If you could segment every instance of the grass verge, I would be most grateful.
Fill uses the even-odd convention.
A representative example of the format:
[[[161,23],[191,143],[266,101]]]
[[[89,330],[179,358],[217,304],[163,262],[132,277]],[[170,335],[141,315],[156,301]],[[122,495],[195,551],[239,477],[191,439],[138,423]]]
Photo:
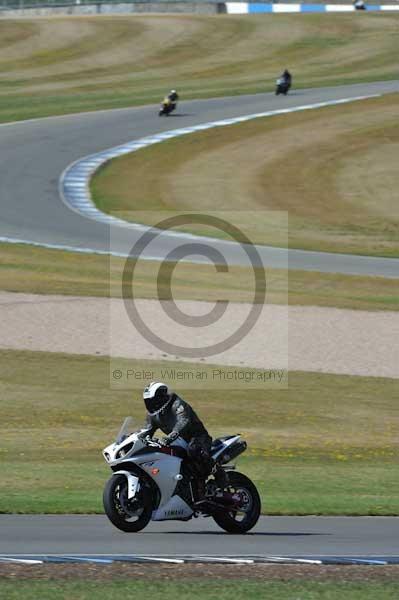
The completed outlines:
[[[399,220],[396,206],[399,177],[395,159],[399,148],[399,94],[392,95],[345,105],[266,118],[200,132],[166,141],[110,161],[97,172],[91,182],[92,197],[101,210],[125,219],[153,224],[164,211],[218,211],[237,227],[241,228],[253,243],[285,247],[287,238],[290,247],[308,250],[399,257]],[[201,234],[210,232],[191,224],[185,228]],[[284,214],[289,214],[288,230]],[[225,232],[217,232],[223,237],[230,238]]]
[[[122,596],[133,594],[137,597],[143,598],[149,596],[155,600],[171,595],[184,600],[192,600],[194,588],[197,599],[229,600],[232,596],[257,600],[261,598],[273,598],[273,600],[291,600],[296,597],[305,600],[334,600],[340,598],[355,600],[395,599],[399,592],[399,584],[394,582],[387,583],[365,582],[305,582],[301,581],[279,582],[259,582],[246,580],[234,581],[225,580],[211,581],[157,582],[144,581],[138,579],[103,583],[88,582],[32,581],[0,582],[0,592],[9,600],[20,599],[33,600],[39,597],[43,600],[90,600],[94,597],[99,600],[117,600]]]
[[[0,290],[40,294],[56,294],[81,296],[120,297],[120,284],[124,260],[96,255],[85,255],[84,260],[80,254],[13,244],[1,244],[0,263]],[[321,273],[289,270],[288,279],[288,304],[308,306],[331,306],[341,308],[371,310],[398,310],[397,281],[393,279]],[[253,301],[253,274],[244,268],[232,267],[227,274],[216,274],[213,267],[196,265],[194,272],[191,265],[180,263],[173,275],[173,294],[176,299],[215,300],[222,297],[234,302]],[[156,282],[160,263],[149,261],[139,261],[135,278],[135,296],[143,298],[157,298]],[[268,269],[267,274],[267,303],[287,304],[287,272]]]
[[[397,409],[398,380],[291,372],[289,389],[250,390],[246,393],[229,390],[216,390],[205,395],[200,389],[184,394],[197,410],[214,436],[240,431],[249,444],[249,449],[239,462],[239,467],[257,482],[263,501],[263,510],[270,514],[399,514],[399,480],[398,463],[399,417]],[[102,512],[101,499],[102,489],[109,472],[101,456],[101,449],[111,441],[124,416],[132,414],[139,426],[144,418],[143,402],[137,393],[109,389],[109,359],[103,358],[35,352],[0,351],[2,418],[0,425],[0,456],[2,475],[0,483],[0,512],[43,513],[79,513]],[[154,368],[153,362],[120,360],[128,368]]]
[[[367,13],[366,14],[328,15],[274,15],[270,17],[227,15],[174,15],[96,16],[10,19],[0,21],[0,122],[76,112],[112,108],[157,102],[172,87],[178,88],[184,99],[260,92],[272,89],[277,75],[288,65],[294,74],[296,87],[317,87],[397,78],[396,58],[398,14]]]

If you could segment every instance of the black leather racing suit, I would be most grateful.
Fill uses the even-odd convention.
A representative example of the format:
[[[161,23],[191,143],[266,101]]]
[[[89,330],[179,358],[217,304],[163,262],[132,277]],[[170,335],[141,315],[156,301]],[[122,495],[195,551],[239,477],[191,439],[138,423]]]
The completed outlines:
[[[286,83],[288,87],[291,87],[292,81],[292,76],[288,70],[286,70],[282,73],[281,77]]]
[[[174,393],[165,407],[155,414],[147,413],[146,422],[146,433],[152,437],[157,429],[162,430],[167,436],[170,442],[180,436],[188,443],[188,455],[193,461],[201,476],[207,476],[210,471],[210,451],[212,439],[202,422],[190,405]]]

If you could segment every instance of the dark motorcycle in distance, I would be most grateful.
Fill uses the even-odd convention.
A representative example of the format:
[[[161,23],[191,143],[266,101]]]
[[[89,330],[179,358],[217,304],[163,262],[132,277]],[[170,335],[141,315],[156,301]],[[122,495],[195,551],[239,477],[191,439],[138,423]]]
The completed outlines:
[[[275,94],[278,95],[280,94],[287,95],[288,92],[291,86],[291,82],[288,80],[281,77],[276,80],[276,87]]]
[[[163,115],[167,116],[173,112],[176,108],[177,104],[177,102],[173,102],[170,98],[166,97],[162,101],[159,112],[159,116],[163,116]]]

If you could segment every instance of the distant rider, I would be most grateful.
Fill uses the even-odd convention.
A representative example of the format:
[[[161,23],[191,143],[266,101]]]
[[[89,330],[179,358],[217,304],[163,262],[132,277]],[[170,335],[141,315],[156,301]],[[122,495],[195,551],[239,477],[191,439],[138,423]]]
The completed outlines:
[[[144,389],[143,398],[147,410],[146,423],[144,434],[152,437],[158,428],[167,436],[160,440],[163,445],[169,445],[179,437],[185,440],[188,444],[188,455],[195,467],[198,478],[198,489],[200,498],[205,492],[205,479],[209,475],[211,468],[210,450],[212,442],[212,438],[191,406],[176,394],[171,391],[165,383],[159,382],[152,382]]]
[[[177,104],[176,103],[179,98],[177,91],[174,89],[172,89],[169,93],[167,97],[173,104]]]
[[[288,70],[286,69],[285,69],[282,74],[281,77],[288,86],[289,87],[291,86],[292,80],[292,76]]]

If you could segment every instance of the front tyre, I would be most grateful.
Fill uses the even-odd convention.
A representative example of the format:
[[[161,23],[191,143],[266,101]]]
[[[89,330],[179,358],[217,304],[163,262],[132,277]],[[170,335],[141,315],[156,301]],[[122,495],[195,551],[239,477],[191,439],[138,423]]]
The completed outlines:
[[[261,510],[261,501],[257,489],[250,479],[238,472],[228,472],[229,482],[223,490],[235,496],[240,496],[240,502],[237,509],[215,514],[213,516],[216,523],[227,532],[240,534],[245,533],[255,526],[259,518]]]
[[[128,500],[128,489],[126,476],[119,474],[111,477],[106,484],[103,494],[103,503],[105,512],[110,521],[119,529],[126,532],[137,532],[143,529],[148,524],[151,519],[152,511],[152,503],[151,490],[146,487],[145,483],[140,479],[140,489],[136,495],[132,500]]]

